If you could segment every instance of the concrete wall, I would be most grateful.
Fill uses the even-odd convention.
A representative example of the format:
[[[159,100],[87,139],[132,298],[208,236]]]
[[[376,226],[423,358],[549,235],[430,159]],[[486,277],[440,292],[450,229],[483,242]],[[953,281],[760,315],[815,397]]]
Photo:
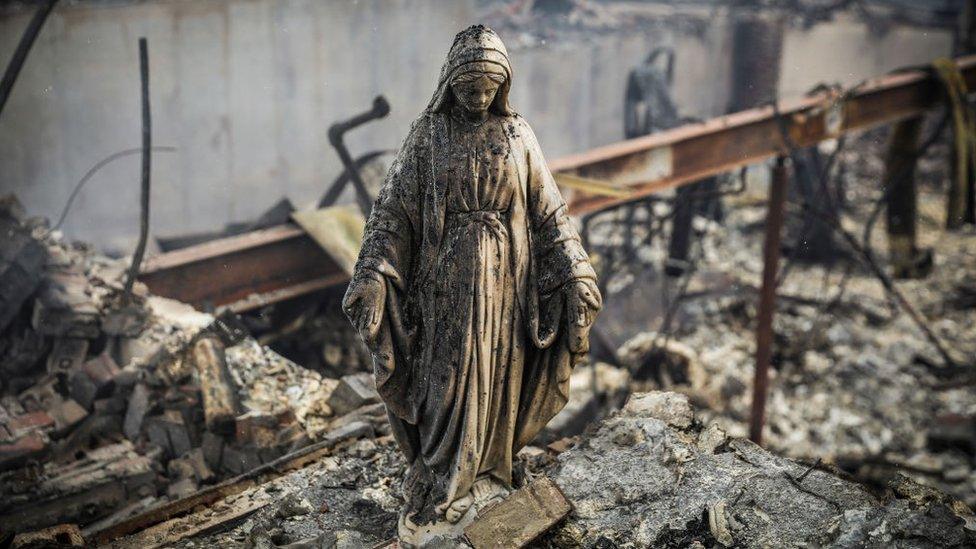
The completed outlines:
[[[896,69],[929,63],[935,58],[950,55],[952,50],[952,34],[946,31],[894,26],[883,33],[874,32],[863,23],[842,16],[828,24],[818,25],[808,29],[792,29],[784,35],[783,53],[779,89],[783,98],[803,95],[819,83],[853,86],[868,78],[881,75]]]
[[[119,150],[140,146],[137,38],[149,38],[154,144],[178,146],[179,152],[153,157],[152,233],[169,234],[216,228],[229,221],[250,219],[285,195],[298,204],[315,201],[339,172],[340,162],[326,139],[328,124],[369,108],[373,97],[383,92],[393,106],[390,117],[349,134],[348,143],[353,152],[396,147],[412,119],[426,103],[454,32],[472,21],[472,1],[434,2],[427,0],[363,0],[355,2],[216,0],[59,7],[51,16],[38,39],[0,121],[0,191],[14,191],[32,213],[56,217],[74,185],[95,162]],[[70,235],[103,244],[126,244],[137,233],[138,155],[110,164],[92,179],[77,201],[64,228]],[[31,13],[22,12],[0,20],[0,60],[9,58]]]
[[[350,133],[347,143],[354,154],[397,146],[412,119],[426,104],[454,33],[477,20],[475,1],[401,0],[320,1],[304,0],[172,0],[159,2],[61,6],[52,15],[34,47],[0,121],[0,192],[15,192],[32,213],[56,218],[75,183],[97,160],[140,143],[138,91],[137,38],[149,37],[155,144],[178,146],[179,152],[154,156],[152,234],[169,235],[217,228],[228,222],[249,220],[285,195],[300,206],[315,201],[340,171],[340,164],[325,135],[328,124],[366,109],[380,92],[391,101],[391,116]],[[500,31],[510,48],[515,72],[513,105],[530,120],[550,158],[622,139],[622,104],[626,73],[658,45],[669,45],[677,51],[674,95],[684,115],[707,117],[723,113],[728,99],[730,25],[718,11],[714,19],[696,28],[663,25],[619,31],[556,34],[561,38],[521,45],[520,31]],[[806,30],[789,30],[785,39],[781,85],[784,95],[800,95],[819,81],[851,83],[889,69],[947,54],[951,38],[946,33],[896,28],[883,36],[872,35],[862,24],[843,20]],[[82,192],[64,228],[70,236],[112,248],[129,249],[137,232],[138,155],[105,167]],[[0,60],[8,60],[31,13],[15,12],[0,17]]]

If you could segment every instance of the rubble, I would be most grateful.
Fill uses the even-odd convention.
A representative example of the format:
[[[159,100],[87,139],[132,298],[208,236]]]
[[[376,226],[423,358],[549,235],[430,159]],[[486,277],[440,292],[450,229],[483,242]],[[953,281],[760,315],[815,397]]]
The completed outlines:
[[[81,245],[67,243],[41,221],[15,216],[8,202],[0,211],[0,228],[13,237],[0,244],[0,276],[15,277],[23,299],[15,305],[4,293],[0,309],[14,308],[0,333],[0,528],[4,532],[35,530],[64,523],[77,524],[86,535],[108,530],[165,501],[176,502],[198,494],[222,480],[246,474],[320,444],[373,432],[386,419],[361,405],[377,401],[362,379],[345,382],[345,418],[338,422],[327,402],[339,382],[290,362],[249,336],[242,322],[231,315],[212,316],[171,300],[152,296],[137,282],[130,301],[122,300],[126,264],[94,254]]]
[[[807,263],[786,257],[778,293],[764,443],[776,453],[796,459],[833,465],[881,489],[888,475],[898,470],[925,484],[938,487],[976,506],[976,457],[964,426],[976,416],[976,399],[971,372],[976,351],[976,309],[960,306],[974,286],[971,272],[976,256],[976,240],[971,229],[955,232],[943,231],[946,147],[939,141],[918,163],[919,246],[932,250],[936,266],[926,278],[896,281],[898,286],[956,359],[957,367],[946,368],[940,355],[906,313],[891,300],[879,279],[855,259],[838,256],[832,264]],[[753,193],[757,181],[750,179],[745,192],[726,197],[726,215],[721,224],[698,216],[695,222],[699,247],[696,268],[687,281],[688,292],[680,293],[680,281],[661,281],[647,263],[657,266],[666,252],[666,243],[638,232],[634,239],[648,241],[628,269],[607,277],[607,322],[615,328],[618,364],[632,374],[631,391],[662,389],[686,394],[708,424],[713,421],[734,436],[746,436],[755,358],[755,310],[762,266],[762,223],[766,208],[762,190]],[[883,194],[877,183],[884,172],[879,149],[887,143],[884,129],[850,137],[836,161],[844,202],[843,225],[862,239],[871,214]],[[658,317],[634,317],[632,309],[611,310],[642,292],[672,292],[673,315],[668,327]],[[871,233],[870,246],[880,261],[887,239],[882,224]],[[590,238],[597,243],[620,235],[596,233]]]
[[[518,462],[516,479],[519,489],[503,501],[488,506],[460,540],[443,540],[431,547],[523,547],[571,548],[728,546],[745,547],[820,546],[855,547],[964,547],[976,543],[976,518],[966,504],[937,490],[920,485],[899,474],[890,478],[886,492],[880,495],[824,466],[805,464],[771,454],[749,442],[727,436],[715,423],[704,425],[683,394],[654,392],[634,394],[623,408],[583,435],[574,446],[556,456],[543,451],[523,452]],[[405,472],[405,461],[390,436],[371,437],[368,430],[358,429],[331,446],[329,451],[284,474],[238,489],[221,499],[190,499],[182,508],[199,510],[116,541],[115,547],[183,547],[216,546],[273,547],[388,547],[392,540],[401,499],[397,488]]]
[[[575,508],[568,521],[545,538],[552,547],[656,547],[721,546],[754,547],[819,546],[861,547],[866,546],[961,547],[976,543],[975,516],[967,506],[934,490],[929,498],[911,498],[905,490],[896,488],[893,497],[878,498],[862,486],[826,471],[774,455],[745,440],[733,439],[718,447],[711,441],[698,421],[687,415],[691,410],[687,398],[673,393],[635,394],[625,407],[572,449],[560,455],[551,477]],[[903,478],[895,478],[892,486],[918,486]]]

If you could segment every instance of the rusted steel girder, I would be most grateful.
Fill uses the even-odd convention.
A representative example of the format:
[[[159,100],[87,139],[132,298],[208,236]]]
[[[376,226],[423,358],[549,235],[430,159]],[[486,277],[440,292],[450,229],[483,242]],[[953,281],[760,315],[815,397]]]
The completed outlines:
[[[156,256],[145,261],[140,278],[154,294],[179,300],[203,309],[222,306],[238,312],[308,293],[344,282],[349,276],[297,225],[287,224],[209,242]]]
[[[940,82],[927,71],[905,71],[873,79],[843,94],[826,92],[797,100],[778,103],[779,121],[776,108],[766,106],[715,118],[699,124],[690,124],[666,131],[605,146],[554,160],[550,164],[551,170],[602,181],[632,191],[627,199],[582,194],[578,189],[565,191],[571,212],[575,214],[587,213],[762,161],[786,152],[779,125],[783,125],[797,147],[807,147],[853,130],[861,130],[918,115],[940,103],[943,99]],[[976,55],[956,59],[969,89],[976,87]]]
[[[771,106],[748,110],[559,158],[550,162],[550,170],[599,181],[628,192],[599,197],[576,189],[562,188],[572,214],[581,215],[752,164],[786,152],[780,129],[781,123],[797,147],[806,147],[841,134],[914,117],[937,105],[943,98],[938,80],[925,71],[909,71],[876,78],[844,94],[826,93],[779,104],[778,112]],[[174,298],[200,307],[225,306],[239,312],[345,282],[349,276],[295,225],[288,224],[167,253],[145,261],[140,279],[157,295]],[[976,88],[976,55],[956,59],[968,88]]]

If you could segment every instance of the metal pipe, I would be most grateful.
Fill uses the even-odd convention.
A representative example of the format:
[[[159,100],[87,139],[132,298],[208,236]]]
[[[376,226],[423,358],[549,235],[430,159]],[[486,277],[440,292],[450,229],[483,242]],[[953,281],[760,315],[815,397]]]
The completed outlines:
[[[773,332],[773,317],[775,305],[777,275],[779,268],[781,238],[788,181],[788,173],[784,156],[778,156],[772,171],[772,179],[769,193],[763,252],[764,262],[756,331],[756,360],[753,387],[753,396],[750,423],[750,439],[757,444],[762,444],[762,433],[765,420],[765,408],[768,390],[768,372],[772,354]]]
[[[57,1],[58,0],[49,0],[38,8],[24,32],[0,82],[0,113],[1,113],[30,50],[36,38]]]
[[[148,51],[146,38],[139,38],[139,52],[141,91],[142,119],[142,147],[141,180],[140,213],[140,231],[139,240],[128,272],[123,295],[123,301],[127,303],[130,299],[133,285],[139,273],[139,268],[143,260],[148,236],[149,226],[150,177],[151,167],[151,114],[150,109]]]

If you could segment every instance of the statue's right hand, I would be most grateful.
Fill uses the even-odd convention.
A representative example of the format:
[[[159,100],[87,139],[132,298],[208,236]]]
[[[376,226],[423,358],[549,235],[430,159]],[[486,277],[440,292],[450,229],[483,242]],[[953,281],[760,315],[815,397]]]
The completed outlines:
[[[343,300],[343,310],[357,329],[361,337],[367,345],[371,345],[375,342],[382,320],[385,308],[385,300],[386,282],[379,273],[370,272],[357,277],[354,281],[350,282]]]

